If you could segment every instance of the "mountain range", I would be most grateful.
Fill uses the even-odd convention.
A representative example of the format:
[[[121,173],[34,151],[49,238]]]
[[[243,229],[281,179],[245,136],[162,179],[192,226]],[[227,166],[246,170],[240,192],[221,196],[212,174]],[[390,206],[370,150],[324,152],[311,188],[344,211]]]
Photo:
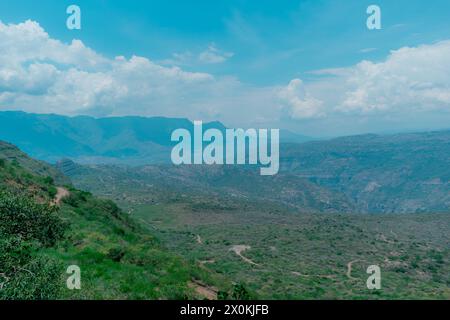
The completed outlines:
[[[90,164],[97,163],[103,163],[137,165],[160,163],[169,163],[171,148],[174,144],[170,139],[173,131],[177,129],[186,129],[193,133],[193,123],[187,119],[155,117],[150,118],[129,116],[123,117],[96,118],[85,116],[69,117],[50,114],[34,114],[12,111],[0,112],[0,139],[14,144],[33,157],[53,163],[63,158],[70,158],[78,162]],[[281,130],[281,142],[292,142],[297,143],[312,140],[312,138]],[[217,121],[203,124],[205,130],[215,128],[223,131],[227,128],[221,123]]]
[[[450,131],[445,131],[383,135],[368,134],[317,141],[306,141],[306,137],[285,133],[280,148],[280,173],[274,177],[260,177],[252,167],[190,166],[173,167],[169,162],[172,143],[170,139],[171,132],[178,128],[193,130],[193,123],[186,119],[123,117],[109,118],[71,117],[29,114],[21,112],[0,112],[0,139],[8,141],[18,146],[33,157],[56,164],[82,188],[111,195],[117,192],[119,184],[134,200],[140,195],[151,199],[148,185],[157,188],[160,195],[177,189],[212,195],[233,195],[243,198],[268,200],[299,208],[303,211],[377,213],[449,212],[450,205]],[[225,130],[225,126],[219,122],[204,123],[204,127]],[[75,167],[71,162],[87,165],[86,170],[68,172]],[[101,177],[109,183],[102,184],[97,177]]]
[[[448,299],[449,270],[448,165],[449,131],[383,136],[370,135],[335,139],[327,141],[282,145],[282,171],[273,177],[261,177],[255,168],[243,166],[200,166],[79,164],[65,158],[53,166],[34,159],[9,143],[0,143],[0,299],[240,299]],[[368,265],[380,265],[384,279],[382,290],[375,292],[366,289]],[[66,268],[73,265],[81,267],[83,291],[66,290]],[[399,213],[404,214],[361,214],[361,213]],[[410,206],[413,201],[421,206]]]

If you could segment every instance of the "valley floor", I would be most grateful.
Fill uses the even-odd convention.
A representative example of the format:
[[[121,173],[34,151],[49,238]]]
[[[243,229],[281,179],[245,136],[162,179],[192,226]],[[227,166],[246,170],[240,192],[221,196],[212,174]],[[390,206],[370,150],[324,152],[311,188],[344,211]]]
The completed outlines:
[[[263,299],[450,299],[450,220],[446,214],[410,215],[357,215],[299,214],[266,210],[244,210],[218,211],[198,209],[198,203],[192,210],[192,204],[179,203],[177,204],[143,205],[137,208],[132,215],[157,233],[170,249],[197,263],[204,268],[229,277],[232,281],[242,283],[257,297]],[[382,289],[373,291],[367,289],[366,281],[370,275],[365,272],[371,264],[381,267]]]

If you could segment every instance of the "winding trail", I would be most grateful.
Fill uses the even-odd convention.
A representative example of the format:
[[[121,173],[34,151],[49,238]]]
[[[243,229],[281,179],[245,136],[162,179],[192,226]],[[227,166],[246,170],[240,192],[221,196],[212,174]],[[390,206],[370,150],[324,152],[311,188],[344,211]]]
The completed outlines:
[[[188,286],[193,289],[196,293],[202,297],[207,299],[208,300],[217,300],[218,291],[215,287],[208,286],[201,282],[193,279],[192,281],[188,283]]]
[[[303,274],[299,272],[292,271],[291,274],[292,274],[296,276],[308,278],[312,278],[315,277],[320,278],[333,279],[337,276],[333,275],[311,275]]]
[[[235,245],[231,247],[230,250],[231,251],[235,252],[236,254],[246,262],[253,265],[259,266],[259,265],[248,258],[242,255],[242,253],[246,251],[251,249],[251,247],[246,245]]]
[[[214,259],[209,259],[211,260],[205,260],[199,261],[200,265],[204,266],[206,264],[212,264],[216,262]]]
[[[353,264],[361,260],[354,260],[352,261],[347,264],[347,272],[346,274],[349,279],[353,280],[357,280],[359,279],[355,278],[351,275]]]

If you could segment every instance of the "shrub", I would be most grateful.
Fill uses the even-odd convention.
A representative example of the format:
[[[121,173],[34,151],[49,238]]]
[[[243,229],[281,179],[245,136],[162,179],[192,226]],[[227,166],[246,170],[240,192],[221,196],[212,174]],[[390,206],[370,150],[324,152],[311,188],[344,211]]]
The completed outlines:
[[[120,262],[124,256],[125,254],[125,250],[119,247],[114,247],[116,248],[111,248],[108,252],[107,257],[114,261],[115,262]]]
[[[65,226],[61,219],[56,214],[57,207],[46,204],[37,204],[31,199],[20,196],[16,196],[6,192],[0,192],[0,234],[7,236],[17,236],[26,241],[31,240],[35,240],[46,246],[53,246],[57,240],[62,239],[64,234]]]
[[[237,284],[235,284],[233,288],[233,292],[232,295],[233,299],[238,300],[250,300],[251,298],[249,293],[243,284],[239,283]]]
[[[58,296],[60,288],[61,267],[54,261],[39,255],[39,249],[43,246],[50,247],[63,237],[65,228],[64,224],[55,213],[55,208],[48,205],[37,204],[31,199],[0,191],[0,299],[53,299]]]
[[[48,176],[44,178],[44,183],[52,185],[53,183],[54,185],[54,179],[50,176]]]
[[[61,288],[60,283],[61,271],[62,269],[59,264],[52,260],[41,257],[37,257],[29,260],[25,265],[16,266],[12,269],[6,270],[0,277],[0,299],[5,300],[48,300],[58,298]]]

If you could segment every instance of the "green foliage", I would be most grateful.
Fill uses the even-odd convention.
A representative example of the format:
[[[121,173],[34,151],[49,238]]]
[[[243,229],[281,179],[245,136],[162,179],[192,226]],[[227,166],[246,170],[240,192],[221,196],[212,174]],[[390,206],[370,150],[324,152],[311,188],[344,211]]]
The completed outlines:
[[[6,271],[0,275],[0,300],[45,300],[56,299],[60,296],[61,286],[61,273],[62,269],[60,264],[54,260],[38,256],[29,259],[26,264],[20,265],[16,265],[11,269],[1,269]]]
[[[53,246],[57,241],[63,237],[64,231],[64,225],[62,221],[56,214],[56,207],[46,204],[38,204],[31,199],[23,196],[18,196],[5,192],[0,192],[0,232],[4,237],[15,236],[19,237],[25,241],[36,240],[45,246]]]
[[[229,295],[228,292],[224,291],[219,291],[217,294],[218,301],[219,300],[227,300],[229,299]]]
[[[50,299],[58,297],[60,270],[59,265],[53,260],[39,255],[39,250],[43,247],[50,247],[55,245],[57,241],[63,238],[65,226],[61,219],[56,216],[54,206],[36,204],[32,199],[23,196],[19,196],[4,192],[0,192],[0,299]]]
[[[116,262],[120,262],[121,261],[125,254],[125,250],[122,248],[118,247],[114,247],[109,250],[107,256],[112,260]]]
[[[43,180],[45,184],[52,185],[54,184],[54,179],[50,176],[48,176],[43,179]]]
[[[249,293],[246,288],[242,283],[234,284],[232,296],[235,300],[250,300],[251,298]]]
[[[49,166],[29,158],[14,147],[0,142],[0,158],[16,159],[13,165],[9,160],[0,163],[0,299],[184,299],[204,298],[191,291],[188,285],[194,277],[205,283],[217,283],[213,274],[169,251],[161,245],[158,239],[121,210],[114,202],[95,198],[91,193],[80,191],[65,184],[69,195],[58,205],[52,204],[57,191],[55,182],[64,180]],[[78,265],[82,271],[82,290],[71,291],[66,288],[67,275],[65,271],[69,265]]]

